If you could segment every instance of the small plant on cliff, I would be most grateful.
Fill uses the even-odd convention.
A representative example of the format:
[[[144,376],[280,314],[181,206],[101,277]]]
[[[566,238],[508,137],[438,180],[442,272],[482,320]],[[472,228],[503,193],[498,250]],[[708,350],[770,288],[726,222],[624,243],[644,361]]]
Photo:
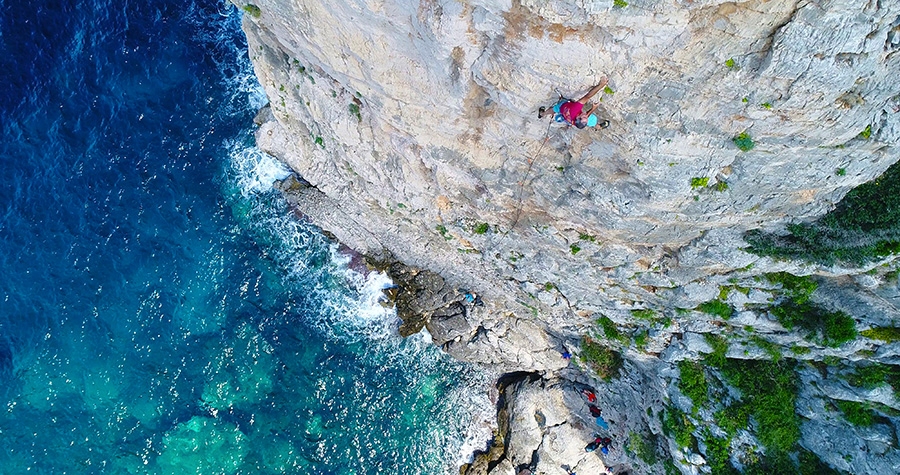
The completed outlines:
[[[638,350],[643,351],[646,347],[648,341],[649,335],[649,330],[645,329],[641,329],[634,333],[633,337],[635,346]]]
[[[870,406],[864,403],[853,401],[839,400],[834,402],[843,414],[846,421],[856,426],[865,427],[873,425],[875,422],[875,416]]]
[[[693,177],[690,181],[690,185],[692,190],[700,188],[706,187],[709,181],[709,177]]]
[[[723,181],[718,181],[715,186],[716,191],[720,192],[724,192],[728,189],[728,185],[727,182]]]
[[[743,132],[732,138],[733,143],[737,146],[739,150],[746,152],[754,148],[755,144],[748,132]]]
[[[768,102],[765,102],[759,105],[766,110],[769,110],[773,108],[772,104]]]
[[[351,103],[348,107],[350,113],[357,118],[360,123],[361,121],[361,115],[359,106],[355,103]]]
[[[798,276],[785,272],[763,274],[764,276],[771,284],[781,285],[780,293],[797,304],[802,304],[808,301],[813,293],[817,289],[818,285],[810,276]]]
[[[620,354],[594,340],[586,335],[582,339],[582,348],[581,360],[603,380],[609,381],[617,377],[622,366],[623,360]]]
[[[635,309],[630,311],[634,318],[642,320],[652,321],[655,319],[656,313],[651,309]]]
[[[730,475],[738,473],[731,464],[730,459],[730,451],[731,438],[726,439],[715,437],[708,427],[703,430],[702,434],[706,447],[706,454],[707,461],[713,475]]]
[[[696,309],[696,310],[719,317],[726,320],[730,318],[733,312],[733,310],[730,305],[718,299],[716,299],[700,304]]]
[[[595,236],[584,233],[580,233],[579,235],[579,239],[582,240],[591,242],[595,242],[596,240]]]
[[[865,129],[861,132],[860,131],[859,137],[863,139],[868,139],[871,137],[872,131],[871,125],[867,125]]]
[[[708,384],[703,367],[698,362],[686,360],[683,360],[678,363],[680,374],[680,379],[677,387],[694,402],[694,412],[696,413],[698,409],[708,402]]]
[[[614,0],[612,5],[616,8],[623,8],[628,6],[628,3],[624,0]]]
[[[481,235],[485,234],[490,229],[490,225],[487,223],[481,223],[477,225],[473,228],[473,233]]]
[[[657,463],[657,457],[655,444],[649,442],[637,432],[630,432],[627,447],[627,449],[648,465],[653,465]]]
[[[869,329],[861,331],[860,335],[864,337],[889,343],[897,341],[900,341],[900,328],[896,327],[874,327]]]
[[[870,390],[888,383],[893,387],[900,388],[900,371],[897,367],[884,364],[875,363],[855,368],[854,372],[844,376],[843,377],[850,385]]]
[[[835,173],[838,176],[845,176],[846,174],[846,168],[841,167],[836,170]]]
[[[786,329],[791,330],[796,326],[807,330],[809,337],[816,337],[820,344],[831,347],[838,347],[847,342],[854,340],[857,335],[855,320],[844,312],[831,312],[809,303],[798,304],[794,302],[785,302],[771,309],[772,313],[776,318]]]
[[[257,6],[253,4],[246,4],[241,8],[251,16],[255,18],[259,18],[261,15],[261,9]]]
[[[454,239],[448,233],[448,232],[447,228],[442,224],[436,225],[436,229],[444,239],[448,241]]]
[[[776,344],[769,341],[757,335],[753,335],[750,339],[752,343],[761,349],[774,361],[780,361],[783,356],[779,348]]]
[[[712,352],[704,356],[703,362],[712,367],[720,368],[726,363],[726,356],[728,349],[728,342],[724,337],[710,333],[705,333],[704,337],[706,341],[712,348]]]
[[[624,341],[625,339],[624,335],[619,331],[615,323],[609,318],[605,316],[601,316],[597,321],[603,331],[604,334],[607,339],[619,341]]]
[[[735,67],[735,62],[733,58],[729,58],[729,59],[725,61],[725,66],[730,69]]]
[[[574,255],[578,253],[581,249],[579,245],[578,247],[578,244],[571,244],[570,247],[570,251],[572,255]]]
[[[665,435],[673,437],[677,445],[682,448],[694,448],[697,444],[695,438],[692,434],[696,427],[688,416],[679,409],[672,407],[667,407],[663,416],[662,428]]]

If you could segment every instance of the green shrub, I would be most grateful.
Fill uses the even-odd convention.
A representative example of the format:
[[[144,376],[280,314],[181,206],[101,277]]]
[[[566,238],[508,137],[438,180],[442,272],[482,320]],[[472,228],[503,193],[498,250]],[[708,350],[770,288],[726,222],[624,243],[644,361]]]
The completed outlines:
[[[649,332],[646,328],[638,331],[634,335],[634,344],[639,350],[643,351],[646,346],[649,334]]]
[[[629,435],[627,448],[639,458],[648,465],[653,465],[657,462],[657,458],[655,444],[651,444],[646,440],[639,433],[632,431]]]
[[[700,407],[704,406],[708,401],[708,385],[702,365],[695,361],[683,360],[678,363],[680,374],[680,378],[678,386],[681,391],[693,401],[695,412]]]
[[[897,283],[898,281],[898,277],[900,277],[900,269],[895,269],[893,270],[885,273],[883,277],[886,282]]]
[[[718,181],[720,182],[717,182],[715,187],[716,191],[720,192],[724,192],[728,189],[728,185],[727,182],[722,181]]]
[[[749,424],[750,410],[750,405],[739,402],[735,402],[716,412],[715,416],[715,420],[718,426],[723,430],[732,438],[738,432],[736,431],[747,429]]]
[[[890,384],[893,386],[896,381],[900,381],[900,370],[896,367],[878,363],[875,363],[856,367],[853,372],[843,377],[850,385],[867,389],[873,389],[884,384]]]
[[[785,272],[772,273],[764,274],[764,276],[771,284],[781,284],[780,293],[792,300],[798,304],[802,304],[808,301],[813,293],[817,289],[818,285],[810,276],[798,276]]]
[[[700,304],[696,309],[696,310],[719,317],[726,320],[730,318],[733,312],[733,310],[730,305],[717,299],[716,299]]]
[[[242,9],[250,15],[255,18],[259,18],[261,15],[261,11],[259,7],[253,4],[247,4],[242,7]]]
[[[473,232],[475,234],[483,235],[484,234],[490,229],[490,225],[487,223],[480,223],[474,227]]]
[[[783,355],[780,350],[779,346],[761,337],[755,335],[751,337],[751,342],[757,346],[761,349],[774,361],[780,361]]]
[[[635,309],[630,311],[634,318],[642,320],[653,321],[656,315],[653,309]]]
[[[709,181],[709,177],[693,177],[690,181],[690,185],[692,189],[703,188],[707,186]]]
[[[811,350],[809,347],[794,345],[791,348],[791,352],[796,355],[799,356],[810,354]]]
[[[746,405],[756,424],[756,434],[760,441],[769,449],[786,452],[794,448],[800,436],[800,421],[795,409],[797,394],[797,379],[793,363],[784,359],[778,362],[728,359],[722,372],[728,382],[740,390],[742,402]]]
[[[827,346],[832,347],[837,347],[847,342],[852,341],[857,337],[856,323],[854,319],[846,313],[838,311],[839,312],[827,312],[822,315],[823,323],[823,336],[822,343]]]
[[[754,148],[755,144],[748,132],[743,132],[736,136],[732,138],[733,143],[737,146],[739,150],[746,152]]]
[[[749,245],[748,251],[761,255],[787,259],[798,259],[826,265],[841,263],[860,265],[900,251],[900,162],[896,162],[876,179],[853,189],[839,202],[835,209],[813,223],[802,223],[788,226],[789,235],[784,236],[766,233],[757,230],[746,233],[745,238]]]
[[[352,104],[349,104],[348,108],[351,114],[351,115],[355,116],[361,123],[361,115],[359,106],[355,103],[350,103]]]
[[[753,460],[744,467],[743,475],[759,475],[790,474],[794,475],[798,474],[798,467],[787,453],[775,451],[767,451],[766,455]]]
[[[609,381],[617,377],[621,368],[623,361],[620,354],[605,346],[598,343],[588,336],[582,337],[582,353],[581,358],[599,377],[605,381]]]
[[[809,475],[838,475],[842,473],[827,465],[813,453],[800,447],[797,457],[799,463],[795,463],[792,457],[788,453],[767,451],[765,455],[745,465],[743,475],[772,475],[776,474]]]
[[[572,255],[576,255],[581,249],[577,244],[571,244],[570,247],[570,251]]]
[[[900,341],[900,327],[874,327],[860,332],[861,336],[868,338],[885,342],[891,342]]]
[[[708,333],[703,335],[706,341],[712,348],[712,352],[704,356],[704,362],[708,365],[713,367],[720,368],[726,363],[726,355],[728,348],[727,340],[721,336]]]
[[[690,418],[684,413],[676,408],[667,407],[664,414],[662,428],[665,435],[673,437],[677,445],[682,448],[695,448],[696,441],[692,433],[696,428]]]
[[[844,312],[831,312],[809,303],[799,304],[791,302],[785,302],[775,307],[771,308],[771,312],[786,329],[792,330],[796,325],[808,331],[808,337],[814,338],[821,344],[831,347],[838,347],[847,342],[855,339],[857,335],[855,320]]]
[[[612,5],[616,8],[623,8],[629,5],[628,4],[625,0],[614,0]]]
[[[837,176],[845,176],[846,174],[846,168],[841,167],[841,168],[836,169],[835,173],[836,173]]]
[[[867,125],[865,129],[861,132],[860,131],[859,137],[863,139],[868,139],[871,137],[872,131],[871,125]]]
[[[597,321],[603,331],[606,338],[613,340],[622,341],[624,337],[614,322],[609,318],[605,316],[601,316]]]
[[[807,450],[801,448],[798,455],[799,463],[799,475],[840,475],[841,472],[831,467],[824,462],[815,454]]]
[[[850,423],[856,426],[865,427],[873,425],[875,421],[875,415],[868,405],[860,402],[852,401],[839,400],[834,402],[843,414],[845,419]]]
[[[729,59],[725,61],[725,66],[728,68],[734,68],[735,64],[735,62],[733,58],[729,58]]]
[[[731,440],[718,438],[712,435],[707,427],[702,434],[707,447],[706,454],[707,461],[713,475],[737,475],[740,473],[731,465],[730,458],[730,446]]]

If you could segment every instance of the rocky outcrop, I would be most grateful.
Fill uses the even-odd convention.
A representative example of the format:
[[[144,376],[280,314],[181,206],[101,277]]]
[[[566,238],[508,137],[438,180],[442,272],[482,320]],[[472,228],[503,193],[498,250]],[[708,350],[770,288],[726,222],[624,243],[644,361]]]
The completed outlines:
[[[828,268],[762,259],[743,251],[743,231],[756,228],[779,229],[786,223],[823,215],[850,189],[879,175],[899,158],[900,96],[893,77],[900,66],[900,6],[890,2],[768,0],[671,2],[484,0],[442,2],[255,0],[244,20],[252,62],[272,108],[259,116],[258,145],[290,165],[306,184],[286,186],[296,209],[350,247],[383,263],[393,262],[405,333],[425,327],[445,350],[459,358],[496,365],[504,371],[538,372],[541,379],[527,385],[549,394],[568,383],[601,384],[572,369],[560,353],[578,351],[582,335],[602,336],[595,322],[603,315],[625,335],[604,342],[626,355],[622,394],[611,386],[607,406],[622,408],[620,441],[637,436],[675,454],[680,449],[664,442],[656,415],[678,377],[675,363],[711,352],[703,334],[728,335],[730,358],[766,358],[760,337],[786,354],[796,345],[807,349],[800,360],[819,361],[826,357],[895,363],[893,346],[864,338],[837,349],[823,346],[781,326],[766,309],[776,287],[756,278],[766,271],[821,275],[818,303],[850,313],[861,330],[897,321],[896,286],[881,278],[894,265],[887,261],[861,269]],[[613,124],[608,129],[591,131],[549,125],[535,117],[538,106],[551,104],[558,95],[579,96],[602,76],[610,77],[598,111]],[[518,468],[538,437],[534,427],[522,430],[522,453],[507,450],[505,470]],[[717,298],[736,310],[730,321],[692,309]],[[682,472],[703,471],[698,454],[683,454]],[[566,435],[581,450],[591,437],[588,430]],[[556,460],[550,450],[568,451],[549,442],[542,460]],[[634,461],[637,470],[661,471],[661,466]],[[479,296],[482,306],[466,300],[465,292]],[[564,427],[575,427],[573,411]]]

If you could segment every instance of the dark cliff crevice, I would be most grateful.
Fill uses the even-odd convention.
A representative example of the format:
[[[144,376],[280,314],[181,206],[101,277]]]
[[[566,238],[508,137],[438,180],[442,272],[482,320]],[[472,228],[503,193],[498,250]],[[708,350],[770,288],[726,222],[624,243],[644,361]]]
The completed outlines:
[[[510,437],[510,415],[513,410],[511,406],[512,400],[509,389],[522,383],[532,383],[541,379],[540,373],[532,372],[511,372],[499,377],[496,385],[499,392],[498,400],[496,405],[497,413],[497,426],[493,437],[485,451],[475,452],[473,462],[462,466],[460,470],[460,475],[485,475],[492,472],[506,458]]]

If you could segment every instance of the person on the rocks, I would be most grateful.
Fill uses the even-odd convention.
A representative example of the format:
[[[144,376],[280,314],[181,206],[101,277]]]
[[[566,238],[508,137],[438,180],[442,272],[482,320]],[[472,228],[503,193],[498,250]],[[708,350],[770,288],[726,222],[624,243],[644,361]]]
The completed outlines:
[[[596,406],[592,404],[591,403],[588,407],[593,417],[597,417],[601,416],[602,412],[603,411]]]
[[[557,122],[563,122],[581,129],[588,127],[593,127],[606,128],[610,125],[608,120],[600,120],[593,114],[599,104],[595,104],[589,109],[585,110],[588,101],[605,87],[609,81],[604,77],[584,96],[576,101],[560,97],[560,100],[552,107],[554,120]],[[538,118],[542,119],[547,111],[547,107],[539,107]]]
[[[611,443],[612,442],[610,438],[601,438],[599,444],[601,451],[604,455],[608,455],[609,449],[609,447]]]
[[[587,398],[589,402],[593,402],[592,403],[596,401],[596,397],[594,393],[591,391],[587,389],[582,389],[582,394]]]

